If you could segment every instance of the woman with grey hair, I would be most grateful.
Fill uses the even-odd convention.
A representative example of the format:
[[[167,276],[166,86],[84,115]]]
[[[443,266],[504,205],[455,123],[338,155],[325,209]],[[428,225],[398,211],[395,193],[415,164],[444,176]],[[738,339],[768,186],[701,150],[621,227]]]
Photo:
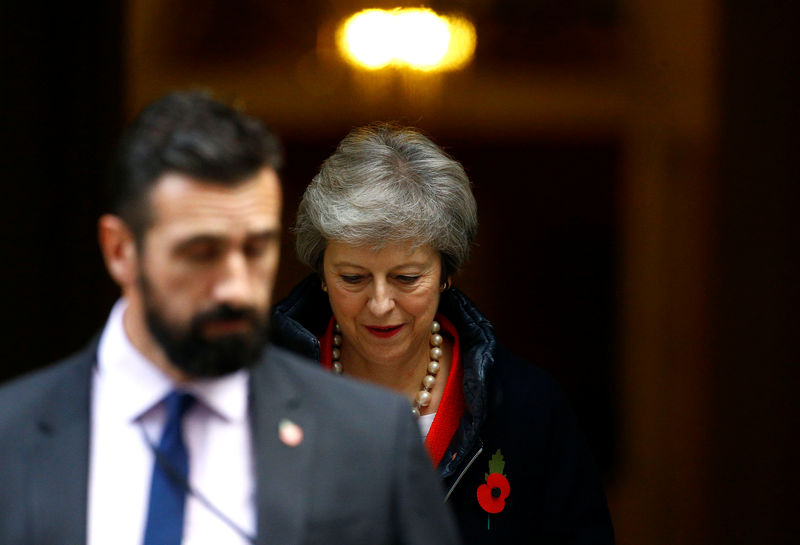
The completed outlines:
[[[465,543],[613,543],[613,532],[603,491],[588,450],[573,415],[556,386],[542,371],[507,352],[496,340],[492,326],[465,295],[452,286],[452,279],[466,260],[477,231],[477,209],[469,180],[462,166],[417,130],[377,123],[353,131],[345,137],[306,190],[299,208],[295,227],[297,256],[315,272],[273,309],[273,342],[304,354],[334,372],[388,387],[407,397],[421,429],[428,452],[446,487],[446,499],[456,514]]]

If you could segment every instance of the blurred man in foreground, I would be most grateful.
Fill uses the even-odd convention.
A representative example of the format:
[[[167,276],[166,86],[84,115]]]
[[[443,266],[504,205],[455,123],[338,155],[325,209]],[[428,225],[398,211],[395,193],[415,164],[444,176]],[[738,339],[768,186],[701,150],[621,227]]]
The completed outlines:
[[[299,363],[299,357],[266,344],[267,315],[279,257],[281,194],[277,172],[281,157],[276,139],[262,124],[201,93],[170,94],[145,109],[123,138],[113,180],[113,212],[99,218],[99,241],[109,273],[123,291],[102,332],[84,351],[47,369],[3,386],[0,396],[0,543],[76,543],[130,545],[269,543],[447,544],[456,542],[454,528],[405,401]]]

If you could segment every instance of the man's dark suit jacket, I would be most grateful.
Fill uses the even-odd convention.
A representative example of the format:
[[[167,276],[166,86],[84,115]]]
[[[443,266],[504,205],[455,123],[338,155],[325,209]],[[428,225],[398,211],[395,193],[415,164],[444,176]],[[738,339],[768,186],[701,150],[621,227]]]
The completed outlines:
[[[444,545],[457,542],[454,526],[442,501],[441,486],[434,475],[406,401],[391,394],[320,371],[318,367],[300,361],[298,356],[272,346],[251,373],[250,404],[257,485],[258,543],[279,545],[306,544],[381,544],[396,543]],[[90,386],[97,345],[93,343],[88,349],[48,368],[0,387],[0,543],[19,545],[72,545],[86,542],[90,423]],[[294,448],[279,440],[278,425],[285,417],[304,429],[303,441]]]

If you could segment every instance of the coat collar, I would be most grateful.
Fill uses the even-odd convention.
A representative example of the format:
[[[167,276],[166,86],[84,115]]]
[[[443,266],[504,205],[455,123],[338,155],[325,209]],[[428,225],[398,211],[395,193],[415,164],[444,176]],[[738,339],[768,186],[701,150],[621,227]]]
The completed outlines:
[[[291,292],[287,298],[276,304],[273,309],[270,324],[273,339],[278,345],[303,355],[315,361],[320,361],[320,347],[318,338],[323,334],[332,314],[327,296],[321,289],[319,277],[315,274],[311,274],[299,283]]]
[[[442,294],[438,311],[449,318],[460,334],[464,397],[466,410],[459,427],[438,469],[442,477],[446,478],[456,473],[469,459],[480,444],[480,431],[488,411],[488,376],[495,362],[496,348],[495,334],[491,324],[466,295],[456,288],[452,287]]]

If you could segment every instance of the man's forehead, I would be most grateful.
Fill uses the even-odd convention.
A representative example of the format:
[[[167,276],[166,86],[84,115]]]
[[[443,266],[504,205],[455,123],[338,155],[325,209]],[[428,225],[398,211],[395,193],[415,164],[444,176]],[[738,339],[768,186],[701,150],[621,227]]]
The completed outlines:
[[[180,173],[170,173],[163,175],[153,188],[150,199],[153,221],[152,228],[184,231],[202,229],[224,232],[230,229],[241,229],[261,231],[268,229],[277,229],[280,223],[281,193],[277,176],[272,169],[264,169],[251,178],[235,185],[227,186],[196,179]]]

